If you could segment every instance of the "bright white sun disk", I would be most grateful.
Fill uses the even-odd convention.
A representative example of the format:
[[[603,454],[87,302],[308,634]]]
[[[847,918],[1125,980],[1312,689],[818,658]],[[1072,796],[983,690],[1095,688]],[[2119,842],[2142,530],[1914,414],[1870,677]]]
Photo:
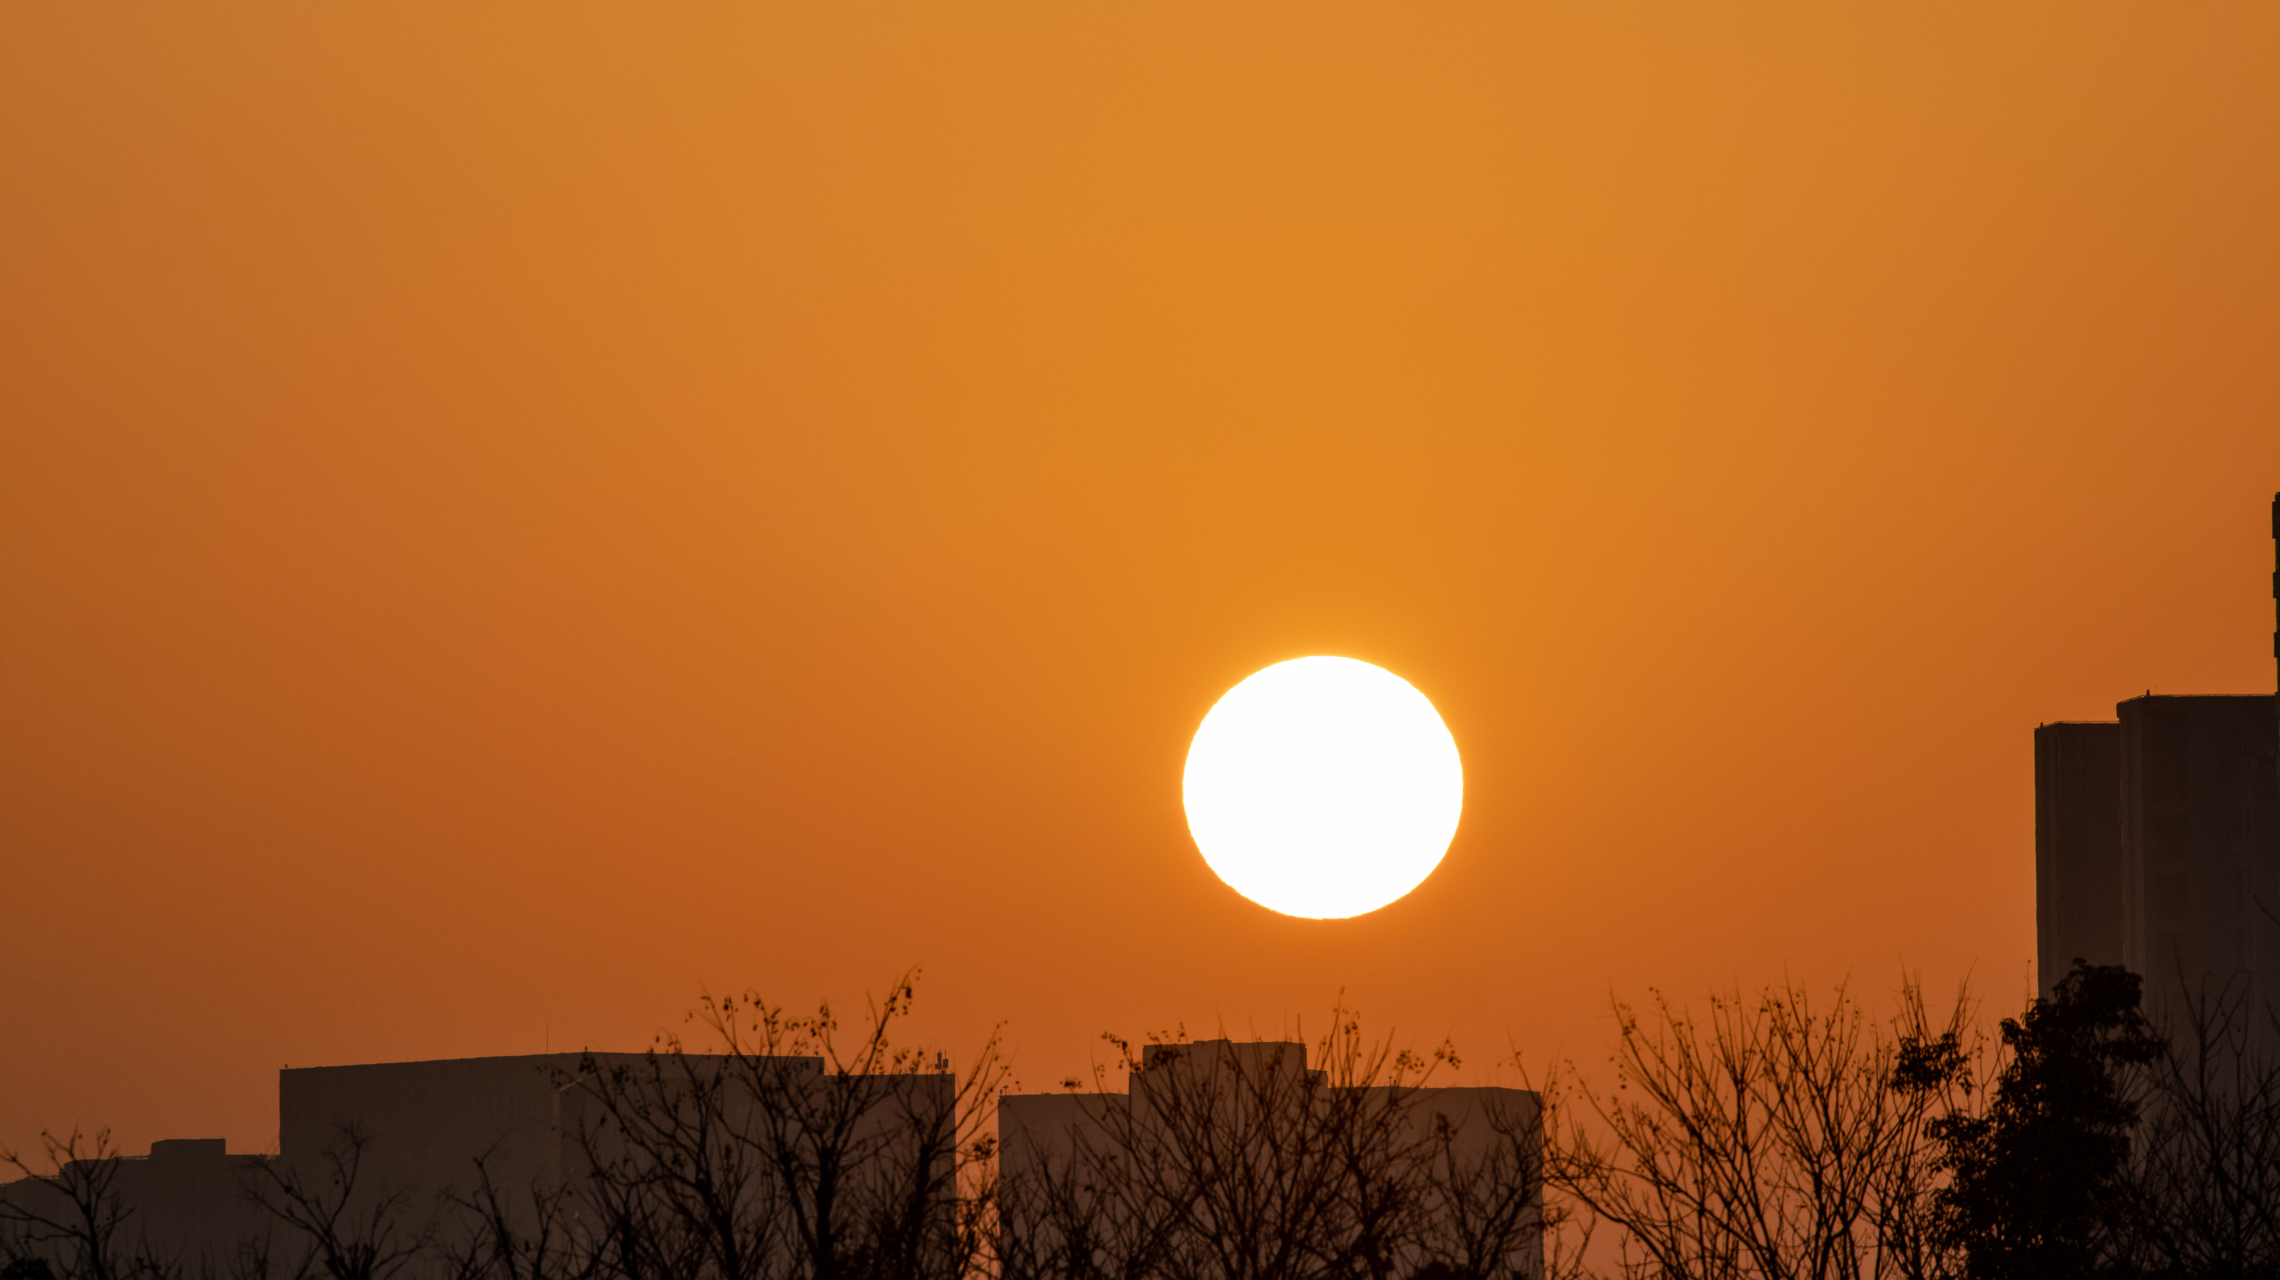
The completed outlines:
[[[1286,661],[1257,672],[1226,693],[1206,716],[1191,745],[1183,779],[1190,830],[1211,869],[1242,895],[1284,914],[1315,918],[1342,918],[1373,911],[1409,893],[1437,867],[1455,833],[1462,804],[1462,769],[1454,740],[1428,699],[1405,680],[1375,665],[1347,658],[1319,656]]]

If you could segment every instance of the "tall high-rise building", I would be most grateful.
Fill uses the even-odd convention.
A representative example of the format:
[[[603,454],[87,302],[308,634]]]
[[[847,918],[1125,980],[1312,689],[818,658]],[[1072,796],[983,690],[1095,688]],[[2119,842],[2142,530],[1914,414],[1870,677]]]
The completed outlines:
[[[2115,722],[2046,724],[2036,730],[2037,980],[2045,998],[2076,960],[2124,964],[2143,977],[2147,1013],[2175,1034],[2186,1030],[2195,1005],[2228,1004],[2272,1047],[2280,1048],[2280,745],[2280,700],[2272,696],[2148,696],[2121,702]],[[2276,558],[2274,654],[2280,663],[2280,558]],[[2280,541],[2280,494],[2272,507],[2274,538]]]
[[[2120,703],[2123,963],[2144,977],[2147,1014],[2177,1032],[2195,1000],[2233,1000],[2260,1025],[2267,1007],[2280,1007],[2280,759],[2280,730],[2271,696],[2187,697],[2150,695]]]
[[[2041,994],[2047,999],[2077,959],[2103,965],[2124,963],[2121,797],[2121,726],[2116,722],[2067,722],[2042,725],[2035,730],[2037,967]]]
[[[2046,998],[2077,958],[2098,964],[2124,964],[2144,978],[2147,1013],[2177,1028],[2195,998],[2230,999],[2261,1022],[2267,1005],[2280,1010],[2280,725],[2272,696],[2145,696],[2120,703],[2117,722],[2047,724],[2036,729],[2036,881],[2038,986]]]

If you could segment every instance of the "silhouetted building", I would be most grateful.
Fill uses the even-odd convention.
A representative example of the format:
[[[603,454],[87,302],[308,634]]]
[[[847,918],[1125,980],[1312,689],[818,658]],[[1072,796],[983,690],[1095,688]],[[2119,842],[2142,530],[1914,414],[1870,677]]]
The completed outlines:
[[[578,1071],[583,1054],[285,1069],[279,1073],[279,1155],[227,1155],[223,1139],[155,1141],[149,1157],[115,1157],[107,1179],[121,1217],[121,1244],[220,1273],[249,1239],[277,1235],[278,1227],[253,1197],[278,1189],[272,1173],[294,1174],[323,1186],[328,1156],[347,1154],[342,1141],[351,1130],[359,1136],[357,1183],[363,1204],[384,1196],[401,1197],[408,1226],[416,1228],[451,1195],[469,1192],[481,1156],[499,1187],[561,1186],[568,1136],[577,1133],[582,1095],[560,1089],[557,1079]],[[61,1208],[60,1192],[27,1178],[0,1187],[0,1196],[23,1208]],[[639,1055],[593,1055],[603,1065]]]
[[[2115,722],[2070,722],[2041,725],[2034,734],[2036,794],[2036,904],[2038,979],[2045,999],[2078,958],[2101,966],[2125,962],[2121,806],[2121,726]]]
[[[558,1187],[579,1168],[577,1143],[592,1100],[570,1085],[588,1054],[566,1053],[284,1069],[279,1073],[279,1147],[287,1167],[304,1170],[343,1146],[352,1131],[364,1141],[359,1176],[366,1187],[425,1203],[448,1194],[467,1194],[474,1182],[480,1157],[494,1185],[519,1192],[535,1186]],[[641,1055],[591,1054],[601,1068],[639,1060]]]
[[[2040,991],[2046,998],[2076,959],[2127,966],[2143,978],[2147,1013],[2173,1035],[2186,1031],[2195,1010],[2230,1010],[2271,1047],[2280,1048],[2280,700],[2272,696],[2147,696],[2120,703],[2116,722],[2048,724],[2036,729],[2037,962]],[[2274,655],[2280,664],[2280,555],[2276,555]],[[2280,552],[2280,494],[2272,506],[2273,533]]]
[[[2125,965],[2145,978],[2146,1012],[2173,1032],[2181,1029],[2191,1000],[2228,1001],[2260,1029],[2270,1023],[2267,1008],[2280,1008],[2280,724],[2272,696],[2145,696],[2120,703],[2117,722],[2044,725],[2036,731],[2038,980],[2045,997],[2076,960]]]
[[[1001,1251],[1008,1274],[1116,1274],[1142,1260],[1187,1260],[1198,1274],[1224,1274],[1227,1253],[1275,1253],[1279,1240],[1307,1250],[1335,1251],[1377,1227],[1343,1215],[1354,1206],[1398,1202],[1420,1215],[1417,1239],[1369,1262],[1398,1274],[1417,1274],[1434,1248],[1454,1250],[1456,1274],[1543,1275],[1541,1098],[1532,1091],[1491,1087],[1340,1086],[1309,1066],[1303,1043],[1212,1041],[1146,1046],[1125,1091],[1001,1096],[998,1104]],[[1389,1194],[1382,1181],[1407,1176],[1414,1199]],[[1353,1181],[1362,1175],[1382,1180],[1375,1189]]]
[[[246,1241],[259,1238],[266,1225],[262,1214],[245,1192],[248,1177],[257,1176],[269,1157],[227,1153],[224,1138],[155,1141],[148,1156],[73,1162],[67,1176],[99,1179],[122,1212],[116,1244],[124,1260],[140,1253],[181,1264],[181,1275],[226,1275]],[[15,1209],[62,1224],[78,1221],[63,1193],[33,1178],[0,1185],[0,1200]],[[58,1275],[65,1275],[71,1251],[68,1241],[44,1239],[44,1231],[19,1227],[17,1246],[48,1259]]]
[[[2256,1025],[2269,1022],[2263,1011],[2280,1004],[2280,786],[2280,738],[2271,696],[2148,696],[2120,703],[2124,963],[2145,978],[2146,1011],[2159,1024],[2178,1030],[2191,1000],[2238,1000]]]
[[[384,1203],[395,1244],[433,1236],[432,1228],[462,1212],[485,1180],[521,1226],[540,1194],[590,1185],[594,1159],[620,1160],[628,1151],[596,1088],[594,1073],[630,1067],[638,1084],[617,1090],[653,1118],[686,1114],[689,1080],[729,1081],[712,1093],[715,1120],[749,1133],[763,1104],[745,1084],[757,1072],[781,1087],[778,1098],[813,1099],[856,1087],[864,1101],[841,1108],[868,1154],[887,1150],[897,1141],[893,1128],[951,1114],[957,1089],[947,1072],[826,1075],[820,1057],[734,1059],[704,1055],[670,1058],[662,1071],[649,1071],[647,1055],[574,1053],[287,1069],[279,1073],[279,1155],[226,1155],[223,1139],[154,1142],[151,1155],[84,1163],[106,1179],[120,1220],[119,1245],[185,1266],[184,1275],[228,1275],[250,1241],[266,1238],[280,1257],[297,1256],[309,1242],[261,1207],[255,1196],[280,1203],[287,1182],[335,1197],[345,1169],[355,1171],[347,1216],[363,1223]],[[72,1215],[60,1192],[39,1178],[0,1184],[0,1259],[12,1248],[49,1259],[59,1275],[69,1274],[74,1247],[69,1239],[36,1227],[11,1240],[8,1208],[28,1208],[62,1222]]]

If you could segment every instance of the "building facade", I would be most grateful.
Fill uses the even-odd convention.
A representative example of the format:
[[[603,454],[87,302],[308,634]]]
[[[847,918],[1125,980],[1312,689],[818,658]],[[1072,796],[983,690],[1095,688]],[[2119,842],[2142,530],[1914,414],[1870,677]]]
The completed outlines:
[[[1544,1261],[1540,1098],[1531,1091],[1501,1088],[1442,1088],[1392,1084],[1348,1058],[1331,1071],[1313,1068],[1302,1043],[1211,1041],[1147,1046],[1121,1092],[1091,1091],[1005,1096],[999,1102],[1000,1167],[999,1252],[1004,1280],[1078,1274],[1272,1275],[1292,1258],[1306,1257],[1363,1274],[1435,1274],[1435,1264],[1459,1276],[1542,1277]]]
[[[326,1218],[382,1254],[412,1250],[409,1277],[451,1274],[449,1247],[481,1233],[485,1214],[532,1238],[546,1213],[556,1248],[616,1248],[633,1231],[702,1233],[708,1213],[751,1248],[774,1254],[782,1274],[804,1236],[797,1214],[823,1197],[785,1181],[830,1164],[840,1212],[873,1216],[885,1204],[919,1275],[947,1275],[945,1243],[955,1233],[956,1081],[947,1072],[827,1073],[821,1058],[577,1053],[285,1069],[279,1074],[279,1151],[272,1155],[227,1155],[222,1139],[155,1142],[150,1156],[76,1161],[53,1176],[0,1184],[0,1259],[44,1258],[57,1276],[84,1272],[85,1213],[75,1211],[69,1189],[90,1192],[110,1248],[122,1260],[150,1259],[155,1274],[240,1275],[254,1256],[270,1259],[259,1273],[295,1274],[321,1262],[318,1239],[300,1226]],[[681,1192],[701,1183],[709,1202],[699,1207]],[[881,1234],[865,1223],[849,1229],[867,1241]]]
[[[2069,722],[2041,725],[2035,732],[2037,974],[2041,993],[2046,1000],[2077,959],[2097,965],[2125,964],[2121,803],[2121,725],[2117,722]]]
[[[2123,962],[2144,978],[2147,1015],[2174,1035],[2184,1032],[2200,1006],[2218,1002],[2239,1007],[2260,1033],[2268,1032],[2266,1010],[2280,1007],[2280,730],[2271,696],[2178,697],[2150,695],[2120,703]]]
[[[2119,703],[2116,722],[2042,725],[2035,733],[2038,983],[2046,999],[2076,960],[2126,966],[2143,978],[2146,1013],[2172,1036],[2185,1033],[2194,1017],[2225,1008],[2268,1035],[2271,1009],[2280,1009],[2280,726],[2272,696],[2144,696]]]
[[[2268,1051],[2280,1051],[2280,699],[2268,695],[2177,696],[2149,694],[2119,703],[2114,722],[2044,724],[2035,732],[2037,981],[2045,999],[2076,961],[2125,965],[2142,977],[2147,1016],[2175,1040],[2222,1017]],[[2280,669],[2280,494],[2272,505],[2276,669]]]

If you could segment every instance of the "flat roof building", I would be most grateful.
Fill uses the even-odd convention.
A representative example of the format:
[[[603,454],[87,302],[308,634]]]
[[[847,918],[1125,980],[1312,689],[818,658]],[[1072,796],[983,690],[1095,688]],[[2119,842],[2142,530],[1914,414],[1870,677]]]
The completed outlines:
[[[1541,1098],[1532,1091],[1492,1087],[1423,1087],[1363,1078],[1372,1072],[1313,1069],[1300,1042],[1209,1040],[1145,1046],[1124,1090],[1004,1096],[999,1100],[1001,1260],[1008,1280],[1071,1274],[1123,1274],[1136,1270],[1199,1275],[1238,1274],[1230,1259],[1348,1251],[1396,1274],[1415,1274],[1435,1260],[1461,1274],[1543,1276]],[[1394,1227],[1356,1207],[1397,1203],[1416,1208]]]
[[[760,1246],[781,1253],[797,1245],[773,1217],[790,1199],[778,1184],[800,1154],[840,1160],[850,1180],[837,1189],[850,1210],[868,1209],[885,1187],[928,1243],[948,1234],[954,1171],[956,1082],[946,1071],[826,1073],[820,1057],[572,1053],[285,1069],[279,1073],[279,1153],[267,1156],[227,1155],[222,1140],[158,1141],[149,1156],[75,1161],[54,1177],[0,1183],[0,1258],[15,1249],[48,1260],[57,1275],[73,1274],[77,1245],[57,1224],[73,1220],[70,1201],[57,1183],[95,1189],[109,1202],[118,1248],[188,1274],[228,1274],[249,1245],[263,1243],[283,1258],[315,1247],[292,1215],[335,1216],[376,1247],[394,1251],[466,1234],[489,1205],[479,1191],[487,1184],[513,1230],[530,1230],[543,1203],[593,1215],[606,1199],[666,1167],[683,1173],[710,1161],[732,1186],[722,1206]]]
[[[495,1186],[521,1191],[536,1186],[559,1187],[580,1170],[579,1133],[590,1121],[591,1098],[571,1084],[587,1061],[602,1069],[640,1062],[643,1055],[565,1053],[282,1069],[279,1075],[279,1156],[289,1168],[306,1171],[341,1147],[351,1130],[364,1140],[359,1177],[367,1187],[422,1204],[471,1191],[477,1179],[477,1159]]]
[[[2034,734],[2036,811],[2035,833],[2037,968],[2040,993],[2046,1000],[2077,959],[2101,966],[2125,963],[2121,807],[2121,725],[2117,722],[2067,722],[2041,725]]]
[[[129,1259],[147,1257],[178,1265],[177,1275],[227,1275],[246,1242],[259,1237],[266,1226],[261,1210],[244,1192],[250,1178],[258,1176],[270,1157],[227,1152],[224,1138],[156,1140],[147,1156],[110,1156],[72,1161],[58,1172],[61,1181],[106,1200],[117,1212],[112,1248],[114,1268],[124,1269]],[[78,1244],[39,1224],[86,1229],[66,1193],[53,1183],[26,1178],[0,1185],[0,1258],[18,1249],[47,1260],[56,1275],[69,1275]]]
[[[2144,979],[2145,1012],[2169,1033],[2180,1032],[2193,1001],[2229,1001],[2252,1023],[2268,1030],[2267,1008],[2280,1008],[2280,725],[2272,696],[2145,696],[2119,703],[2117,722],[2048,724],[2036,730],[2036,845],[2038,986],[2046,999],[2076,960],[2126,966]]]
[[[2040,992],[2047,999],[2075,961],[2125,965],[2143,979],[2145,1010],[2172,1037],[2184,1033],[2197,1006],[2243,1018],[2267,1048],[2280,1049],[2280,700],[2270,695],[2180,696],[2149,694],[2120,703],[2113,722],[2045,724],[2035,732],[2037,969]],[[2276,605],[2275,658],[2280,661],[2280,568],[2272,583]],[[2273,534],[2280,547],[2280,494],[2272,506]]]
[[[2280,759],[2280,734],[2272,696],[2148,696],[2120,703],[2123,962],[2145,979],[2145,1008],[2156,1025],[2177,1033],[2195,1000],[2237,1000],[2253,1026],[2268,1027],[2267,1008],[2280,1007]]]

